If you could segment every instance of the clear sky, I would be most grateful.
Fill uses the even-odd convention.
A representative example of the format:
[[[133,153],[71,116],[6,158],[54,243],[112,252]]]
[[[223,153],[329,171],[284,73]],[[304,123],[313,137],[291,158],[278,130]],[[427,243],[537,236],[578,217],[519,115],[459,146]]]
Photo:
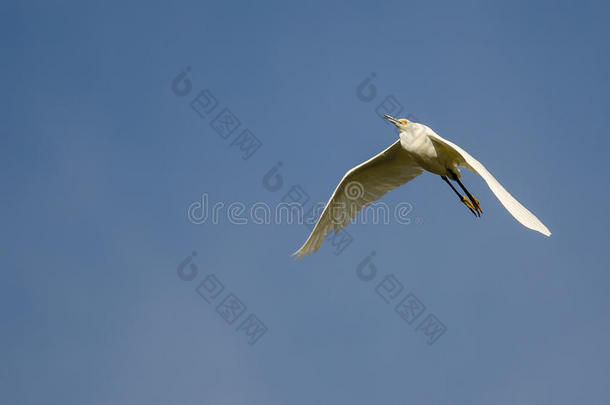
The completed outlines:
[[[33,1],[3,5],[0,20],[2,55],[0,137],[1,226],[0,241],[0,402],[10,404],[601,404],[610,398],[609,195],[607,161],[609,113],[608,6],[601,2],[309,2],[119,2]],[[394,103],[404,116],[415,117],[478,158],[516,198],[535,213],[554,233],[549,239],[520,225],[508,214],[478,176],[465,172],[463,180],[483,205],[484,215],[476,220],[437,176],[426,174],[382,198],[388,204],[410,203],[410,223],[350,224],[348,246],[328,239],[317,254],[298,262],[289,256],[306,239],[308,227],[298,224],[233,224],[222,214],[217,222],[192,223],[187,209],[206,195],[210,203],[265,203],[274,207],[289,195],[308,195],[307,207],[326,200],[345,171],[395,142],[398,133],[376,114]],[[228,111],[239,126],[221,123]]]

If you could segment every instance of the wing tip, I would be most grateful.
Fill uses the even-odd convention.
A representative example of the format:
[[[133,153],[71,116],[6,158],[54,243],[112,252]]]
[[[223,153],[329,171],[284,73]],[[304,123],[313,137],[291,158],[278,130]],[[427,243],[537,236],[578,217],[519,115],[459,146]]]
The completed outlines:
[[[532,228],[533,229],[537,231],[547,237],[550,237],[552,234],[548,228],[544,225],[540,223],[538,227]]]
[[[302,253],[300,249],[291,254],[291,258],[296,261],[304,257],[304,253]]]
[[[311,253],[311,251],[305,248],[307,247],[303,246],[302,247],[293,253],[292,254],[291,256],[295,261],[303,258],[310,255]]]

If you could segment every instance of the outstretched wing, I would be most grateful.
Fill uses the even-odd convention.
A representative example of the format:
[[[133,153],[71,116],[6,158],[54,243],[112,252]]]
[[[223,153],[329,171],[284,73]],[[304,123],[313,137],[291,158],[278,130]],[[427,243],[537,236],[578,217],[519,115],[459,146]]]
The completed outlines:
[[[415,162],[409,153],[402,148],[399,140],[387,149],[372,158],[348,171],[343,178],[327,203],[311,234],[301,248],[292,255],[298,258],[308,255],[318,250],[322,244],[325,237],[331,230],[337,233],[351,221],[362,208],[377,200],[389,191],[411,180],[422,173],[423,169]]]
[[[516,220],[526,227],[539,232],[549,237],[551,233],[547,227],[533,214],[521,204],[509,193],[505,189],[489,172],[483,165],[460,147],[445,139],[430,130],[428,133],[431,139],[443,147],[448,148],[458,155],[458,165],[466,168],[480,175],[488,185],[492,191],[502,204]]]

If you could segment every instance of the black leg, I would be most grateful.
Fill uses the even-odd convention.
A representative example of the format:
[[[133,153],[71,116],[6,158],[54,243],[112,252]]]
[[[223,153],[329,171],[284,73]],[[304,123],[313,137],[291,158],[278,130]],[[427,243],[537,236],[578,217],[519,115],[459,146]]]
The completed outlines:
[[[455,179],[460,186],[466,194],[472,203],[479,216],[482,212],[482,210],[480,207],[478,200],[473,196],[470,193],[462,183],[457,177],[457,175]]]
[[[456,194],[459,198],[461,202],[463,202],[472,213],[476,216],[477,216],[477,211],[476,213],[475,208],[470,201],[469,201],[457,191],[451,182],[445,176],[441,176],[441,177],[451,188]]]

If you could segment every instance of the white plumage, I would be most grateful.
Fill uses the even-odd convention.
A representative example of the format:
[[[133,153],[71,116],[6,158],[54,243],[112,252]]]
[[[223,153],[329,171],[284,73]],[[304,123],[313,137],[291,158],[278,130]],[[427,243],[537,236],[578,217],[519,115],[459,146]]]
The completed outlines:
[[[327,234],[331,231],[337,232],[350,223],[361,209],[382,197],[387,192],[404,184],[426,171],[442,176],[473,214],[480,216],[481,211],[477,200],[467,190],[459,180],[461,176],[457,167],[463,167],[481,176],[505,208],[512,214],[514,218],[526,227],[550,237],[551,233],[543,223],[505,190],[503,186],[495,179],[483,165],[460,147],[441,137],[425,125],[385,116],[391,122],[400,130],[399,140],[382,152],[372,158],[348,171],[334,191],[309,237],[300,249],[292,255],[300,258],[318,250]],[[469,198],[461,196],[447,178],[457,181]]]

